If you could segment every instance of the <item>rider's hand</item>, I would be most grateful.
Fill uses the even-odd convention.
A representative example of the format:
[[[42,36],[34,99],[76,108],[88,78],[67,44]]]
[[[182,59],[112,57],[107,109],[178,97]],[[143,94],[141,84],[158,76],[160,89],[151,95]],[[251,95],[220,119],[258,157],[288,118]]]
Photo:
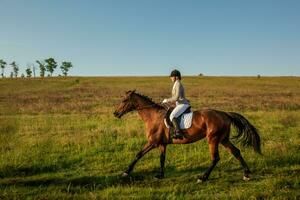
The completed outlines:
[[[161,102],[163,103],[167,103],[168,102],[167,99],[165,99]]]

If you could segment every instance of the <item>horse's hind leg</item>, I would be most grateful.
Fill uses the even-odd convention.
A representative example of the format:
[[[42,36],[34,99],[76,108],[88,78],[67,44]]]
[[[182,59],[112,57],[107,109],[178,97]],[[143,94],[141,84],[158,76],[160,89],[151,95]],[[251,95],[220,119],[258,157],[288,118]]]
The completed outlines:
[[[251,173],[248,167],[241,154],[239,149],[232,144],[229,140],[230,139],[225,139],[221,142],[224,147],[232,154],[233,154],[236,159],[239,160],[244,170],[244,175],[243,179],[246,180],[246,181],[250,179],[249,176],[250,172]]]
[[[211,157],[211,163],[209,167],[204,173],[201,177],[199,177],[197,182],[202,182],[207,180],[211,172],[216,165],[220,159],[219,155],[218,148],[219,141],[217,137],[213,137],[215,138],[209,138],[208,140],[209,144],[209,148]]]

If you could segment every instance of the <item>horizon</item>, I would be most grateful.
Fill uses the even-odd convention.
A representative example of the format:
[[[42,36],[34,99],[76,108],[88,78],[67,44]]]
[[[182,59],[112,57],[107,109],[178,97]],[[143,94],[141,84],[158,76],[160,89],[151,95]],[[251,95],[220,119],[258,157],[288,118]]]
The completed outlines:
[[[40,77],[42,76],[36,76],[26,77],[26,74],[24,74],[24,77],[18,76],[19,77],[14,77],[4,76],[5,79],[49,79],[62,78],[60,79],[69,78],[169,78],[169,76],[167,75],[109,75],[89,76],[71,75],[65,76],[61,75],[49,76]],[[193,78],[197,77],[202,78],[206,77],[211,78],[300,78],[300,75],[263,75],[259,74],[255,75],[206,75],[202,74],[204,75],[186,75],[182,76],[182,79],[187,78]],[[2,79],[1,77],[0,80]]]
[[[184,76],[196,76],[201,73],[206,76],[300,76],[300,1],[294,0],[283,1],[277,0],[271,0],[244,2],[234,0],[226,1],[192,1],[187,2],[173,1],[145,1],[129,0],[125,2],[111,1],[96,1],[90,0],[83,2],[29,0],[25,2],[4,0],[0,2],[0,22],[5,31],[0,32],[0,59],[4,59],[8,64],[15,60],[20,68],[19,76],[24,73],[28,64],[51,57],[55,58],[59,65],[63,61],[71,61],[75,67],[70,69],[70,76],[167,76],[175,68],[179,69]],[[7,66],[4,74],[8,77],[12,67]],[[61,73],[59,67],[54,71],[54,77]],[[13,16],[10,10],[14,10]],[[36,65],[38,75],[38,66]]]

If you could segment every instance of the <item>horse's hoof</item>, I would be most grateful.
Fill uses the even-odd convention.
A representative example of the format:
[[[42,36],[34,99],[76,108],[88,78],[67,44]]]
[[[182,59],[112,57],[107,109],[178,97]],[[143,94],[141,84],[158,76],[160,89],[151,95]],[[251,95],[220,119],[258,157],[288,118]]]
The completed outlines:
[[[249,181],[250,179],[250,177],[248,176],[243,176],[243,180],[245,181]]]
[[[206,182],[205,181],[208,179],[204,177],[203,177],[199,177],[197,180],[198,185],[200,183]]]
[[[197,180],[197,184],[203,183],[203,180],[199,178]]]
[[[124,172],[122,175],[123,178],[128,177],[130,175],[128,173]]]
[[[155,175],[154,178],[157,179],[163,179],[164,177],[164,175],[162,174],[157,174],[159,175]]]

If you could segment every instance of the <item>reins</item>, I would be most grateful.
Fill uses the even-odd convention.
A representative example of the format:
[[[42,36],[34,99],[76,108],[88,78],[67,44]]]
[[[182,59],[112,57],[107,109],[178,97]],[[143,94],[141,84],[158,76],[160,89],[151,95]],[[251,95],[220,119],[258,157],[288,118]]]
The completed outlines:
[[[137,95],[141,97],[142,98],[147,99],[152,102],[150,103],[152,104],[140,107],[138,106],[140,105],[135,105],[136,108],[134,109],[138,111],[141,110],[157,106],[161,106],[160,105],[156,103],[151,101],[148,97],[134,93]],[[166,104],[161,104],[162,107],[166,110],[167,110],[166,106],[164,105]],[[130,95],[129,101],[130,99],[130,103],[133,103]]]
[[[137,112],[139,110],[141,110],[153,107],[155,106],[159,106],[159,105],[154,103],[155,104],[152,104],[138,108],[136,108]],[[168,107],[165,106],[165,104],[160,105],[165,109],[166,110],[168,110]]]
[[[142,110],[148,108],[154,107],[154,106],[158,104],[150,104],[152,105],[148,105],[140,108],[136,108],[137,112],[139,110]]]

